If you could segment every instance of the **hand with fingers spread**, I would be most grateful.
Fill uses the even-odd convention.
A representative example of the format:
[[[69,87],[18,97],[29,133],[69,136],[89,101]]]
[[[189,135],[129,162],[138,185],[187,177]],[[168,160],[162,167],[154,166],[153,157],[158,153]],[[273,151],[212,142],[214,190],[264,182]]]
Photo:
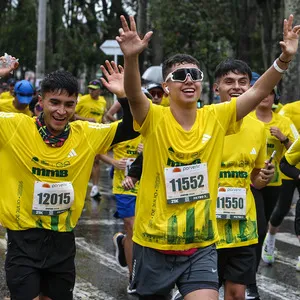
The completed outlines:
[[[0,57],[0,62],[2,62],[2,67],[0,67],[0,77],[6,76],[10,74],[10,73],[18,68],[19,64],[15,57],[10,56],[11,64],[8,66],[6,66],[6,58],[3,56]]]
[[[280,55],[280,59],[285,62],[289,62],[296,53],[298,48],[298,42],[300,31],[300,25],[297,25],[293,27],[293,22],[294,18],[291,14],[288,19],[289,20],[284,19],[283,30],[283,41],[279,42],[282,50],[282,54]]]
[[[133,15],[129,17],[130,24],[130,28],[124,16],[121,16],[120,19],[122,24],[122,28],[119,29],[119,36],[116,37],[116,39],[119,44],[124,56],[138,56],[148,45],[150,39],[153,33],[152,31],[147,32],[144,37],[144,38],[141,39],[136,30],[136,24]]]
[[[111,92],[115,94],[118,98],[122,98],[126,97],[124,87],[124,70],[122,66],[120,64],[118,67],[114,61],[109,62],[107,59],[105,62],[106,67],[102,65],[100,67],[106,79],[102,78],[101,79],[102,82],[105,87]]]

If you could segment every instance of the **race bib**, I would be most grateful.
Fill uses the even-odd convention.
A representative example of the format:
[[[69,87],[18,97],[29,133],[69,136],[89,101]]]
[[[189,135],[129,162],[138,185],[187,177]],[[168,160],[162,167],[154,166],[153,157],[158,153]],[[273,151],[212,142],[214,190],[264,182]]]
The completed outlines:
[[[135,160],[135,158],[128,158],[126,161],[125,176],[127,176],[129,172],[130,168],[132,164]]]
[[[34,194],[32,210],[32,215],[47,215],[54,216],[60,214],[64,212],[70,208],[74,201],[74,190],[71,182],[67,182],[51,183],[36,181],[34,187]]]
[[[191,165],[165,168],[165,179],[167,198],[167,203],[170,204],[186,203],[200,200],[209,199],[210,197],[208,183],[207,164],[206,163]]]
[[[246,218],[246,188],[224,187],[219,187],[218,192],[217,204],[216,215],[218,219],[227,219],[238,220]]]

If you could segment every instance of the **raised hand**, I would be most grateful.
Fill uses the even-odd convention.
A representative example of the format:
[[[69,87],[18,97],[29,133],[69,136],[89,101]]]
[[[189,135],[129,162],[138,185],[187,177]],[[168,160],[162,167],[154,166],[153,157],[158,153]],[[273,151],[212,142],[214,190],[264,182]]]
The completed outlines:
[[[281,59],[288,60],[289,60],[296,54],[298,47],[298,42],[300,31],[300,25],[292,26],[294,18],[291,14],[288,19],[288,20],[284,19],[283,30],[283,41],[279,42],[282,50]]]
[[[6,58],[3,56],[0,57],[0,62],[4,63],[2,67],[0,67],[0,77],[6,76],[10,74],[9,73],[18,68],[19,64],[15,57],[10,56],[11,60],[11,64],[8,66],[6,66]]]
[[[136,56],[139,54],[146,48],[153,33],[152,31],[147,32],[144,37],[144,38],[141,39],[136,30],[136,24],[133,15],[129,17],[130,24],[130,28],[124,16],[121,16],[120,19],[122,24],[122,28],[119,29],[119,33],[120,35],[116,37],[116,39],[119,44],[124,56]]]
[[[100,67],[104,76],[106,77],[106,79],[102,78],[101,79],[102,82],[105,87],[111,92],[115,94],[118,98],[122,98],[126,96],[125,94],[124,85],[124,70],[122,66],[120,64],[118,67],[114,61],[109,62],[108,60],[105,61],[106,67],[102,65]]]

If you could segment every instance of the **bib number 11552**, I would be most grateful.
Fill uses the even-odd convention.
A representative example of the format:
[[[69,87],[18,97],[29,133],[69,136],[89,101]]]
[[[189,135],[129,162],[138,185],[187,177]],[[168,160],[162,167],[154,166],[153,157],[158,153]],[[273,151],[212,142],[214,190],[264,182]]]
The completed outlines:
[[[191,165],[165,168],[165,179],[167,198],[167,204],[173,204],[184,203],[206,199],[210,197],[209,193],[208,184],[207,167],[206,163]]]

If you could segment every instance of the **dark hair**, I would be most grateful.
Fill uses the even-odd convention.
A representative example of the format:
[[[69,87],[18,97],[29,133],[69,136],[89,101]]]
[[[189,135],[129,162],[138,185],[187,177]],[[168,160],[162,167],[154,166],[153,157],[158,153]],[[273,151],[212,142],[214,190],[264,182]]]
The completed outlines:
[[[32,100],[29,104],[29,108],[32,113],[34,114],[34,108],[36,104],[38,101],[38,96],[33,96]]]
[[[222,77],[226,75],[230,72],[232,72],[236,74],[239,74],[248,75],[250,82],[252,79],[252,72],[248,64],[241,60],[239,60],[230,58],[223,61],[216,67],[215,74],[215,81],[219,80]]]
[[[61,94],[63,91],[67,92],[69,96],[73,95],[78,96],[79,89],[77,80],[70,72],[62,70],[58,70],[48,74],[42,81],[41,84],[41,95],[43,96],[48,92],[53,92]]]
[[[162,70],[163,77],[164,81],[165,79],[174,65],[181,64],[194,64],[198,66],[200,70],[200,65],[199,61],[192,56],[187,54],[176,54],[166,59],[163,63]]]

